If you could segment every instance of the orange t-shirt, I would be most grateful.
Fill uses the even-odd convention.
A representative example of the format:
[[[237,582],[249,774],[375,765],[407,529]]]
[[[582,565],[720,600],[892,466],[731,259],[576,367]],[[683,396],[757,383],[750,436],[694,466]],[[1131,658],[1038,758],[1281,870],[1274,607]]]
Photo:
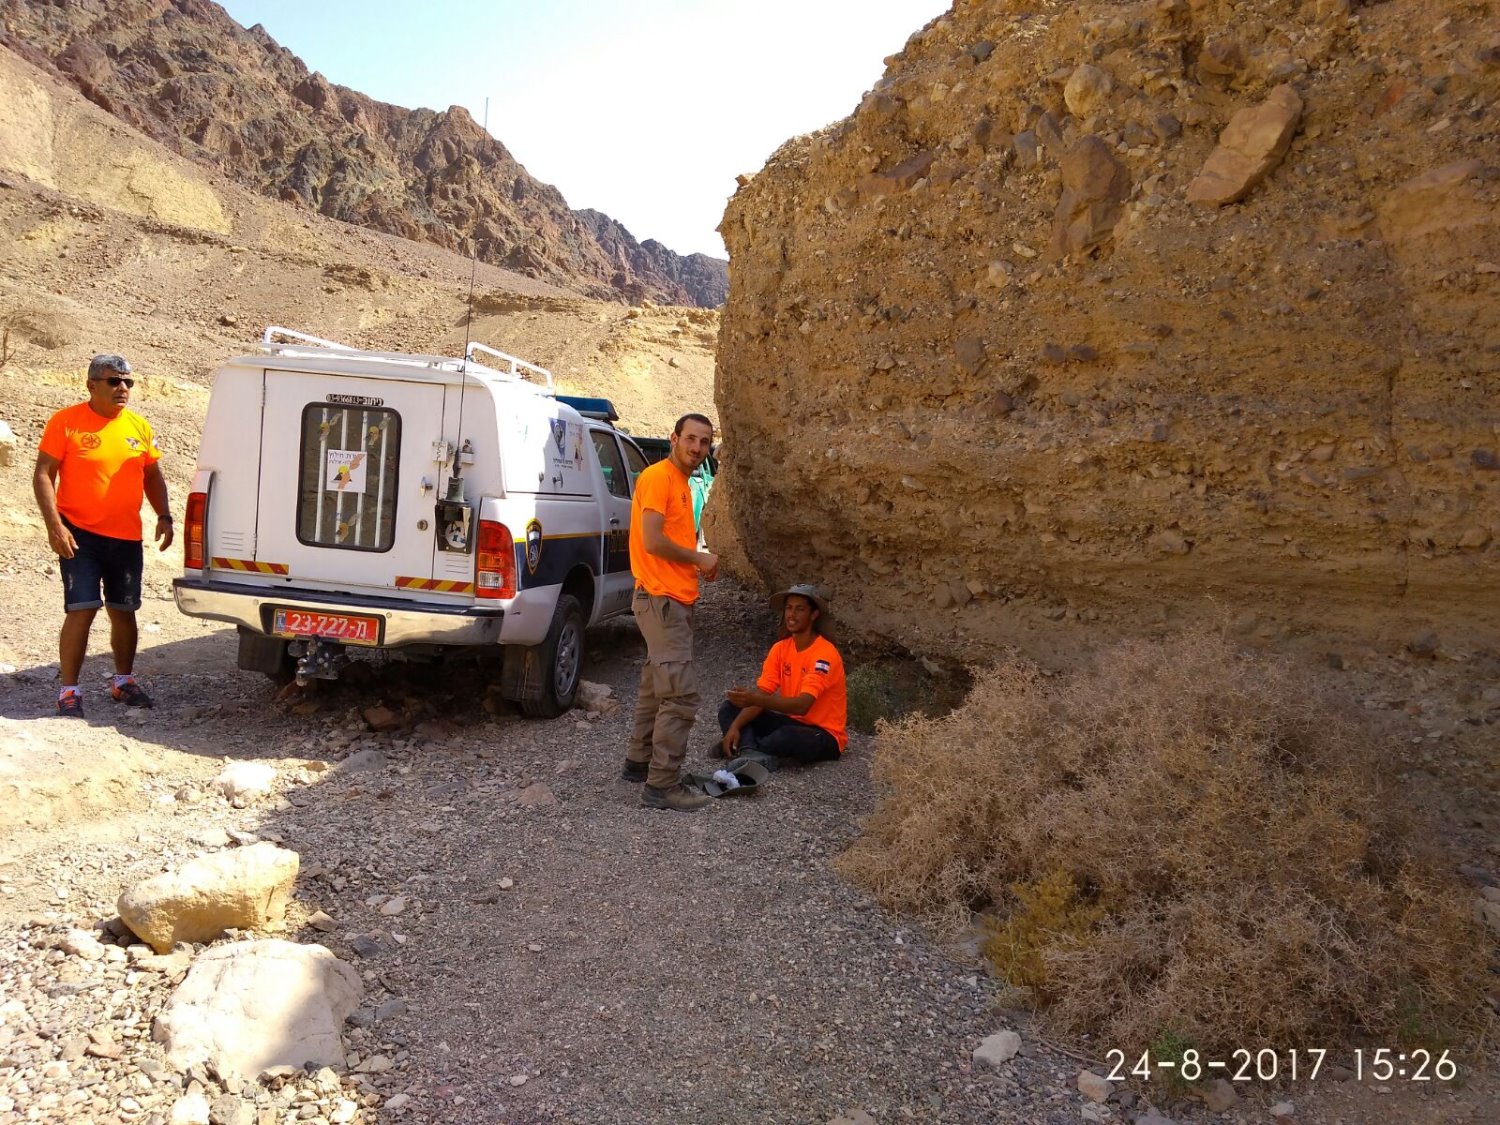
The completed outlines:
[[[106,537],[138,541],[142,539],[141,507],[144,495],[144,469],[162,456],[154,443],[152,429],[142,416],[126,408],[113,418],[104,418],[86,402],[55,412],[46,426],[38,449],[59,462],[57,504],[60,514],[76,527]]]
[[[819,727],[834,737],[842,754],[847,747],[847,695],[844,668],[839,652],[827,639],[816,635],[806,650],[798,651],[794,638],[788,637],[775,644],[767,655],[757,687],[760,691],[790,699],[803,694],[811,695],[814,701],[807,714],[787,716],[797,721]]]
[[[694,565],[669,561],[647,551],[644,542],[644,512],[653,511],[663,514],[663,531],[670,541],[690,550],[696,549],[697,531],[688,477],[668,457],[649,466],[636,479],[632,507],[629,546],[631,570],[638,584],[653,596],[665,596],[684,604],[692,605],[699,597],[698,571]]]

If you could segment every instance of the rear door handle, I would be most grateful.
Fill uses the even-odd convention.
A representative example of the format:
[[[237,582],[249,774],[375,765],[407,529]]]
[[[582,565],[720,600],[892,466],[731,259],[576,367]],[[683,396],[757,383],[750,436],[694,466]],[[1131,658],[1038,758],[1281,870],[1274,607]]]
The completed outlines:
[[[620,522],[619,517],[610,517],[609,522],[612,526],[618,526]]]

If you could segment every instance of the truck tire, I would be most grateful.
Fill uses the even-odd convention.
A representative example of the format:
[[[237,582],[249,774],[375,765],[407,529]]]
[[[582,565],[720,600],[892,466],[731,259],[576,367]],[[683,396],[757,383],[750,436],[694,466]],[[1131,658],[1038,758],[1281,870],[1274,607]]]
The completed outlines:
[[[289,654],[287,641],[281,638],[268,636],[253,632],[241,626],[238,630],[238,642],[237,665],[241,670],[264,673],[277,685],[289,684],[295,675],[296,662]]]
[[[585,620],[581,606],[572,595],[560,594],[546,638],[541,644],[527,651],[529,689],[519,701],[523,714],[537,718],[554,718],[566,712],[573,704],[581,677],[584,655]]]

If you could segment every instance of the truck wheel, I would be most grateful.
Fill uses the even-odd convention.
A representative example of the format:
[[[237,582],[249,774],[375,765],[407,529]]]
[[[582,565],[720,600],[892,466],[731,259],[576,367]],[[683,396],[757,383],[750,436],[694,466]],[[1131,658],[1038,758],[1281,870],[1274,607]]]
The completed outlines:
[[[296,662],[289,654],[287,641],[278,637],[272,637],[252,632],[241,626],[238,630],[238,644],[237,665],[242,670],[263,673],[279,686],[291,682],[295,675]]]
[[[580,680],[584,657],[585,619],[580,605],[572,595],[562,594],[558,599],[550,627],[543,643],[528,652],[528,662],[535,660],[533,667],[541,679],[540,692],[529,692],[519,701],[523,714],[539,718],[553,718],[566,712],[573,704]]]

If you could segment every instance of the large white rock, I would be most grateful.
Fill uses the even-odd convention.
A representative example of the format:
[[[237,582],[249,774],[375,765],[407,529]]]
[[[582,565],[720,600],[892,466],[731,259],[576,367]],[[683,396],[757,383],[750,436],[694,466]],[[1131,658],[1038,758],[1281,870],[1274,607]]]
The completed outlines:
[[[340,1029],[359,1003],[362,989],[358,974],[324,947],[271,939],[217,947],[201,954],[155,1021],[152,1038],[165,1046],[168,1063],[181,1071],[202,1063],[209,1063],[222,1075],[231,1073],[251,1080],[270,1067],[345,1066]]]
[[[973,1052],[973,1062],[977,1065],[1000,1066],[1012,1059],[1020,1051],[1022,1040],[1018,1033],[1011,1030],[1002,1030],[985,1038]]]
[[[6,467],[12,464],[16,447],[16,437],[10,426],[4,421],[0,419],[0,467]]]
[[[170,1117],[170,1125],[210,1125],[211,1117],[210,1107],[206,1096],[200,1092],[194,1092],[181,1097],[173,1104]]]
[[[214,780],[213,785],[229,802],[237,807],[243,807],[251,801],[269,794],[276,778],[276,769],[265,762],[232,762],[227,765]]]
[[[155,876],[124,890],[116,906],[126,926],[160,953],[168,953],[178,941],[210,941],[228,928],[255,929],[283,919],[300,863],[296,852],[263,842],[240,849],[218,853],[189,861],[178,871]]]

